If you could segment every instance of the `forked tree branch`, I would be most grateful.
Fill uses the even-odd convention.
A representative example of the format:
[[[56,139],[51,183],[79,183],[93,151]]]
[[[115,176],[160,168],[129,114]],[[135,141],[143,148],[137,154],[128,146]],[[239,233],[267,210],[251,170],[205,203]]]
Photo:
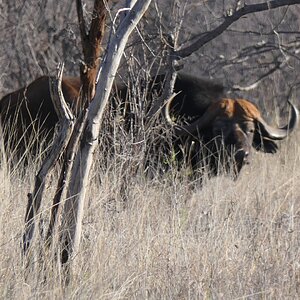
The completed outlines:
[[[35,227],[36,218],[39,213],[40,208],[45,187],[46,178],[60,156],[66,147],[72,132],[74,124],[74,118],[64,98],[61,86],[63,70],[63,66],[61,66],[59,70],[57,78],[51,77],[49,79],[49,89],[52,101],[56,112],[59,119],[60,129],[59,133],[53,142],[53,146],[47,157],[43,162],[35,179],[35,185],[33,193],[28,194],[28,203],[25,218],[25,231],[23,237],[23,254],[27,254],[29,248],[31,244]]]
[[[175,52],[178,59],[186,57],[190,55],[221,34],[230,26],[242,17],[249,14],[273,9],[280,7],[289,5],[300,4],[300,0],[272,0],[274,1],[269,1],[261,3],[246,5],[234,12],[230,15],[225,16],[223,23],[211,31],[205,34],[201,34],[201,37],[194,42],[188,46],[181,49]]]

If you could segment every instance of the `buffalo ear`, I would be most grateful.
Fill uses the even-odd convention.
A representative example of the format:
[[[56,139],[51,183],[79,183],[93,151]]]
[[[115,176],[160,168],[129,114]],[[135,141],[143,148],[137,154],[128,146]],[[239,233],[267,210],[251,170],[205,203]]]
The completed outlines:
[[[277,152],[278,148],[277,144],[273,141],[268,138],[264,137],[258,132],[256,132],[253,139],[253,146],[257,151],[261,151],[267,153],[275,154]]]

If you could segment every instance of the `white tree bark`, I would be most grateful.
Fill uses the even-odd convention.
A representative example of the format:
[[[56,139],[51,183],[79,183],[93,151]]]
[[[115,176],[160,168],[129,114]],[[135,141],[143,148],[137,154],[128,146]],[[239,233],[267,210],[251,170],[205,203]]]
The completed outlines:
[[[92,164],[94,151],[97,144],[100,129],[104,110],[107,103],[112,86],[125,46],[130,35],[149,6],[152,0],[132,0],[130,6],[131,8],[129,12],[120,24],[115,34],[112,38],[107,48],[106,55],[103,59],[100,69],[98,78],[98,82],[94,99],[90,105],[85,129],[82,138],[80,146],[76,155],[68,191],[68,199],[65,204],[63,217],[65,229],[63,229],[63,243],[64,249],[62,255],[62,263],[66,262],[78,252],[81,235],[81,226],[83,215],[84,202],[89,176],[89,172]]]
[[[66,147],[74,126],[74,117],[67,104],[63,95],[61,86],[63,70],[63,66],[60,66],[57,77],[49,77],[49,88],[52,101],[56,112],[59,119],[60,129],[59,133],[53,142],[53,146],[47,157],[44,161],[35,179],[35,185],[33,193],[28,194],[28,201],[25,218],[25,228],[23,238],[23,253],[26,254],[31,244],[33,237],[35,226],[35,219],[39,212],[44,191],[46,179],[49,173],[54,166],[59,157]]]

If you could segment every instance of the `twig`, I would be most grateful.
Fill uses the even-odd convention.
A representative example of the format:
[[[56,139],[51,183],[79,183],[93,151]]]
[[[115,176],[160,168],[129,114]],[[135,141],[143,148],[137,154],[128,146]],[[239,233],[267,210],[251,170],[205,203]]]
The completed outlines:
[[[225,16],[222,24],[221,24],[213,30],[207,33],[203,34],[200,38],[190,45],[179,50],[175,52],[178,58],[183,58],[189,56],[193,53],[198,50],[206,44],[221,34],[230,26],[242,17],[249,14],[268,10],[273,9],[284,6],[296,4],[300,4],[300,0],[272,0],[274,1],[269,1],[261,3],[249,5],[245,5],[241,8],[230,15]]]

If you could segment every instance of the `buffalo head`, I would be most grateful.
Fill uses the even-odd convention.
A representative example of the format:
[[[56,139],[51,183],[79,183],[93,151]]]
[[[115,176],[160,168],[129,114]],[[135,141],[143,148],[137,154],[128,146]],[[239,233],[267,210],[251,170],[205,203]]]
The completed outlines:
[[[268,153],[275,153],[277,150],[276,140],[281,140],[287,137],[289,133],[296,128],[299,118],[299,113],[296,107],[289,102],[291,109],[291,114],[290,119],[287,125],[281,128],[276,128],[272,127],[266,123],[257,107],[252,103],[243,99],[220,99],[211,103],[203,114],[191,123],[180,125],[174,122],[171,115],[171,111],[176,114],[176,108],[172,110],[172,104],[176,96],[172,96],[168,101],[166,105],[166,119],[174,128],[174,133],[177,138],[184,137],[190,137],[197,143],[200,139],[205,146],[210,149],[210,155],[216,159],[210,159],[210,166],[213,171],[217,173],[217,168],[220,163],[228,169],[228,161],[233,162],[235,179],[242,167],[250,162],[250,156],[252,148]],[[198,146],[197,151],[202,150]],[[197,153],[192,154],[197,156]]]

